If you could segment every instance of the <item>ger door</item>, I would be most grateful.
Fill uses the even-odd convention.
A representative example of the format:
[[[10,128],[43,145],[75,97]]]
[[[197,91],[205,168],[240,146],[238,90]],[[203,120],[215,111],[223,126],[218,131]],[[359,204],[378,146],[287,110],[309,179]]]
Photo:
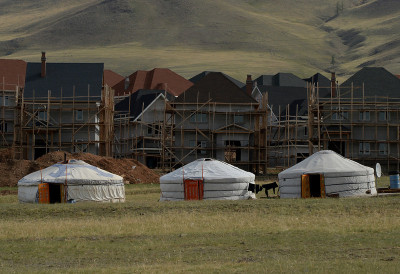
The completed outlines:
[[[320,197],[325,198],[325,185],[324,178],[323,174],[305,174],[301,176],[301,197],[303,198]]]
[[[188,180],[184,180],[185,200],[202,200],[203,198],[203,180],[199,180],[187,179]]]

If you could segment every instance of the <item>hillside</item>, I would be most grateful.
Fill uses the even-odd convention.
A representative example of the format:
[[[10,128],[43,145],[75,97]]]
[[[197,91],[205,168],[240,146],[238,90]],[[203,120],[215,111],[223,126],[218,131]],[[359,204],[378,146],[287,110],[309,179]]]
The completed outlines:
[[[384,66],[395,73],[400,72],[398,30],[400,26],[400,2],[396,0],[299,0],[285,0],[277,2],[272,0],[223,0],[219,1],[205,0],[116,0],[62,1],[58,0],[22,1],[3,0],[0,16],[0,58],[22,58],[29,61],[39,61],[40,51],[46,50],[49,62],[105,62],[106,67],[124,75],[139,69],[150,69],[156,67],[168,67],[188,78],[204,70],[220,70],[242,80],[248,73],[256,75],[279,72],[294,72],[300,76],[308,76],[318,71],[323,72],[332,69],[331,60],[334,55],[335,70],[342,76],[348,75],[365,65]]]

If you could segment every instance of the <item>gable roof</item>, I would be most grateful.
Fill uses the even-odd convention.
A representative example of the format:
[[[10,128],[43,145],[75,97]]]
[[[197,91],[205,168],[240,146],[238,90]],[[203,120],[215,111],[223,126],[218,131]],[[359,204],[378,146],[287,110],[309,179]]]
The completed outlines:
[[[128,112],[131,118],[136,119],[142,112],[144,110],[159,96],[164,94],[166,92],[163,90],[138,90],[138,91],[126,97],[115,105],[115,112]]]
[[[394,98],[400,98],[400,79],[382,67],[365,67],[356,73],[347,80],[340,85],[341,92],[342,94],[346,91],[350,90],[352,83],[356,93],[357,91],[362,93],[362,87],[364,83],[364,95],[372,97],[376,95],[379,96],[386,96]],[[360,97],[358,93],[356,97]]]
[[[196,103],[204,103],[210,100],[213,102],[222,103],[245,103],[258,104],[258,102],[253,98],[241,89],[226,76],[220,72],[210,72],[200,80],[196,82],[196,84],[187,90],[177,98],[176,98],[175,102]]]
[[[110,87],[112,87],[118,83],[119,82],[125,79],[125,77],[111,70],[104,70],[104,84],[106,84]]]
[[[289,106],[289,114],[292,116],[296,115],[296,109],[298,115],[307,115],[307,82],[318,83],[319,89],[319,96],[325,96],[330,93],[330,88],[325,88],[325,86],[330,87],[330,80],[321,74],[318,73],[309,78],[301,79],[293,74],[291,73],[278,73],[274,75],[262,75],[255,80],[258,90],[263,94],[268,93],[268,103],[276,114],[283,116],[285,116],[287,106]],[[281,111],[279,114],[279,105]]]
[[[67,99],[67,97],[72,98],[75,89],[76,101],[83,100],[87,101],[88,92],[91,100],[100,100],[103,83],[103,77],[104,63],[46,63],[46,76],[42,78],[41,75],[41,63],[27,63],[24,96],[26,98],[48,98],[48,90],[52,91],[50,96],[58,98],[62,97]]]
[[[254,132],[254,131],[239,125],[235,124],[229,124],[217,129],[213,130],[213,133],[218,133],[227,132],[229,133],[231,131],[247,133],[251,133]]]
[[[121,80],[116,84],[113,87],[115,91],[115,95],[120,96],[126,94],[130,94],[135,92],[140,89],[155,90],[162,90],[166,88],[168,93],[172,94],[174,96],[178,96],[187,89],[193,85],[193,83],[172,71],[166,68],[156,68],[149,71],[145,71],[139,70],[128,76],[129,82],[127,88],[125,79]]]
[[[289,109],[290,115],[295,115],[296,111],[296,105],[299,105],[299,114],[304,110],[301,109],[307,106],[304,104],[304,101],[307,101],[307,89],[302,87],[293,87],[265,86],[261,86],[263,87],[258,87],[263,94],[268,93],[268,103],[273,111],[278,115],[285,115],[287,106],[289,105]],[[279,114],[279,105],[281,111]]]
[[[255,79],[256,85],[261,86],[278,86],[282,87],[286,86],[295,87],[306,87],[306,82],[302,79],[291,73],[278,73],[274,75],[262,75]]]
[[[317,73],[312,76],[308,78],[302,79],[305,81],[316,86],[323,87],[323,88],[330,87],[331,85],[331,80],[326,77],[323,75],[319,73]]]
[[[306,85],[305,81],[291,73],[279,73],[274,76],[274,80],[277,85],[283,87],[283,86],[298,87],[306,87]]]
[[[4,59],[0,59],[0,90],[10,90],[15,91],[16,87],[24,87],[25,82],[26,66],[26,62],[22,60]]]
[[[196,75],[189,79],[191,82],[196,83],[210,73],[214,71],[204,71]],[[243,83],[236,79],[226,74],[221,72],[221,73],[235,84],[240,88],[242,88],[246,86],[245,83]]]
[[[258,86],[272,86],[273,84],[273,75],[262,75],[260,76],[254,80],[255,84]]]
[[[331,94],[331,80],[319,73],[317,73],[315,74],[309,78],[303,79],[305,81],[309,83],[315,85],[313,86],[318,87],[318,94],[320,98],[323,97],[329,97]],[[317,93],[316,88],[315,91]]]

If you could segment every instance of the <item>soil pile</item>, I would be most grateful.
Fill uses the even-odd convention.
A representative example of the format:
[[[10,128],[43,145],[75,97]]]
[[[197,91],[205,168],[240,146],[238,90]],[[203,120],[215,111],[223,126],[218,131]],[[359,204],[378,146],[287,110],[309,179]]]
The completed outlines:
[[[0,149],[0,186],[16,186],[18,181],[19,180],[26,175],[39,169],[35,163],[31,161],[27,160],[13,160],[13,153],[12,149]]]
[[[13,160],[12,157],[13,154],[11,149],[0,150],[0,172],[2,175],[0,178],[0,186],[16,186],[19,180],[28,174],[38,170],[43,169],[56,163],[64,160],[64,153],[66,156],[67,160],[74,159],[82,160],[92,165],[118,175],[122,176],[127,184],[150,183],[159,183],[159,175],[144,165],[133,159],[115,159],[111,157],[104,157],[95,155],[88,153],[76,153],[72,154],[67,152],[58,151],[49,153],[41,157],[34,161],[24,160]]]

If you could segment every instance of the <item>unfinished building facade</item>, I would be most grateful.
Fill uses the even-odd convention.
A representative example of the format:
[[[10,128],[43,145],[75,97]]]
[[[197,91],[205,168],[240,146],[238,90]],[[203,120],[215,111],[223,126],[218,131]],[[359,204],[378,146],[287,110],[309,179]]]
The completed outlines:
[[[26,62],[21,60],[0,59],[0,135],[1,133],[0,142],[0,148],[9,148],[13,146],[15,132],[14,127],[16,123],[16,111],[17,99],[23,91],[25,82]]]
[[[112,90],[107,86],[103,85],[104,64],[74,63],[46,63],[46,58],[44,52],[40,63],[28,63],[27,66],[24,92],[18,95],[16,107],[16,118],[14,143],[15,157],[23,159],[35,159],[49,152],[60,150],[71,152],[88,152],[99,155],[112,156],[111,148],[113,133],[113,125],[114,95]]]
[[[261,116],[267,114],[259,109],[259,103],[248,94],[241,89],[227,77],[223,74],[218,72],[210,72],[173,101],[166,109],[173,121],[167,123],[172,125],[171,135],[165,143],[168,156],[172,158],[173,168],[181,166],[199,158],[213,158],[227,162],[246,170],[258,171],[265,166],[265,157],[257,153],[266,144],[261,144],[263,138],[260,135]]]
[[[166,114],[165,110],[168,100],[166,97],[172,98],[163,90],[138,90],[121,101],[116,104],[115,109],[114,125],[115,131],[114,144],[113,148],[115,157],[122,158],[127,157],[135,159],[151,168],[161,167],[163,151],[163,145],[165,132],[168,128],[165,121],[171,119]]]
[[[368,166],[375,167],[376,163],[380,163],[386,172],[392,170],[398,170],[400,161],[400,145],[399,141],[400,133],[400,80],[392,74],[383,68],[363,68],[332,92],[331,96],[326,97],[316,96],[310,101],[309,114],[310,128],[314,133],[310,138],[310,143],[320,149],[331,149],[346,157]]]

